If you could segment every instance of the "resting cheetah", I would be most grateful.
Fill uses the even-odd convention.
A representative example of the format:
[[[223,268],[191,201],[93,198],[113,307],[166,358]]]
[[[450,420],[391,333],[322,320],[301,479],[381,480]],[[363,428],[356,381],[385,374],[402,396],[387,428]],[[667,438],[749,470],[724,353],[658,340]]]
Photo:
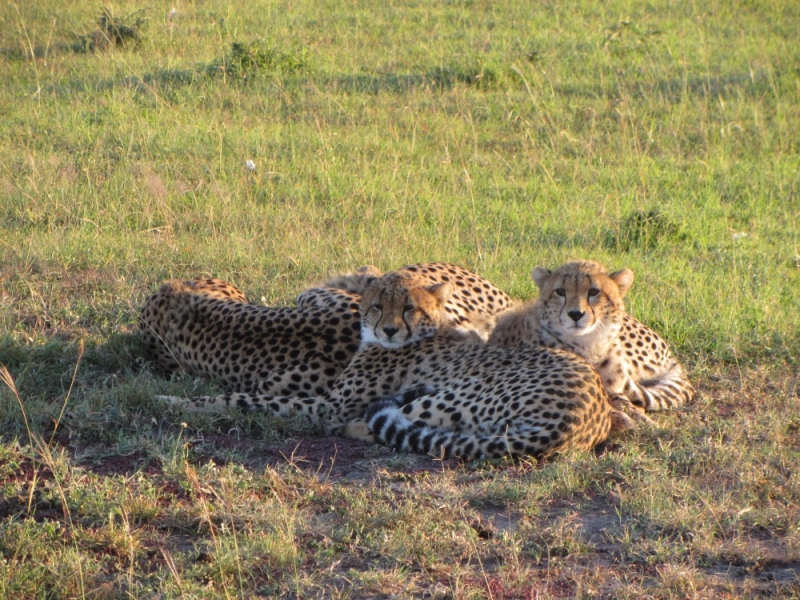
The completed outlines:
[[[244,294],[233,286],[217,279],[199,279],[191,281],[169,281],[148,298],[141,313],[140,326],[156,366],[163,371],[182,369],[191,374],[214,378],[227,389],[241,393],[287,395],[300,397],[325,395],[359,347],[360,337],[359,294],[332,288],[314,288],[299,294],[296,308],[273,308],[248,304]],[[446,283],[459,291],[447,299],[448,322],[468,330],[476,323],[482,337],[488,337],[487,320],[495,313],[509,306],[511,301],[504,293],[470,271],[454,265],[436,263],[406,267],[400,271],[411,273],[427,284]],[[339,279],[345,281],[374,280],[379,273],[374,267]]]
[[[407,265],[397,272],[417,275],[417,285],[432,284],[439,282],[451,283],[453,287],[448,300],[444,306],[448,324],[457,327],[462,324],[479,335],[482,339],[487,340],[496,322],[496,316],[515,306],[513,301],[504,293],[485,280],[464,268],[447,263]],[[354,273],[337,276],[323,283],[321,287],[343,289],[360,295],[376,279],[383,275],[375,266],[367,265],[360,268]]]
[[[454,286],[446,282],[428,287],[409,274],[391,273],[369,284],[360,303],[362,346],[325,397],[308,399],[242,394],[186,399],[168,398],[172,403],[194,410],[224,410],[233,406],[282,414],[300,412],[323,424],[329,432],[378,441],[401,449],[471,459],[481,456],[524,455],[545,455],[571,447],[588,449],[605,439],[613,427],[623,429],[633,425],[629,417],[613,409],[597,373],[586,361],[573,354],[545,348],[510,348],[486,346],[477,337],[448,326],[443,307]],[[402,339],[396,337],[401,323],[409,329]],[[368,426],[361,420],[371,401]]]
[[[533,278],[540,291],[540,298],[531,304],[509,311],[499,318],[489,341],[491,345],[515,346],[528,345],[544,346],[573,352],[583,357],[599,371],[607,391],[611,396],[649,411],[661,410],[682,405],[693,398],[694,390],[681,366],[673,357],[665,341],[653,331],[626,313],[623,300],[635,277],[629,268],[609,274],[602,265],[591,261],[569,262],[553,272],[541,267],[534,269]]]
[[[305,294],[307,308],[272,308],[246,303],[243,293],[231,285],[214,278],[190,281],[169,281],[148,298],[141,313],[140,326],[157,368],[167,372],[180,369],[192,374],[216,379],[228,388],[255,393],[264,392],[305,396],[325,393],[358,348],[360,329],[358,295],[338,290],[314,290]]]

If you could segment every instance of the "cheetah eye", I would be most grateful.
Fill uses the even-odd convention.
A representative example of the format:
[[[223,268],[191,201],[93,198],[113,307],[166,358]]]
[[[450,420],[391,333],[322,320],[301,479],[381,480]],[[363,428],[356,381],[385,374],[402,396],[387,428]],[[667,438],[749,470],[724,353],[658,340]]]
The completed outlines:
[[[404,312],[410,312],[414,310],[415,310],[415,306],[411,304],[406,304],[403,309]]]
[[[556,294],[561,297],[565,297],[566,293],[565,289],[563,288],[558,288],[554,290]]]
[[[588,296],[591,297],[597,296],[599,293],[599,289],[593,288],[591,288],[588,292]]]

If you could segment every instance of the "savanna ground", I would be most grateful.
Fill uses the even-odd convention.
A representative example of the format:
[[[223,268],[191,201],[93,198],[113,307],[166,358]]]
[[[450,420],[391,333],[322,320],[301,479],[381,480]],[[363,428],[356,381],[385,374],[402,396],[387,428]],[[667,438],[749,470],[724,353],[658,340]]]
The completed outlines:
[[[722,598],[764,596],[800,597],[800,397],[798,393],[800,310],[800,159],[800,2],[674,2],[298,1],[40,2],[0,3],[0,358],[11,377],[0,393],[0,596],[6,598],[151,597]],[[370,263],[386,270],[417,261],[450,261],[472,268],[517,297],[533,297],[530,269],[576,257],[591,258],[638,273],[628,309],[668,339],[700,388],[693,406],[656,417],[661,427],[626,433],[592,453],[571,453],[543,462],[443,462],[321,436],[303,423],[248,415],[195,416],[166,410],[152,396],[213,391],[213,382],[153,376],[136,335],[137,308],[164,278],[213,274],[239,285],[254,300],[280,305],[327,274]]]

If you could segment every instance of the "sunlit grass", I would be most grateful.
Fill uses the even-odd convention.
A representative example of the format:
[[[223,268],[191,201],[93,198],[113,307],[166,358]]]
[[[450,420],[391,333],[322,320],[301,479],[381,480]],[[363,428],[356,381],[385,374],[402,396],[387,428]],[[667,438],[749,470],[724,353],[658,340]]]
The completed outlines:
[[[800,20],[798,3],[487,3],[474,0],[385,3],[298,2],[68,3],[50,1],[0,4],[0,362],[8,367],[18,394],[0,392],[0,596],[295,596],[591,597],[796,595],[800,540],[795,477],[800,268],[798,217],[800,86],[795,38]],[[703,392],[693,411],[661,416],[662,430],[630,433],[601,455],[569,454],[542,466],[485,464],[416,474],[404,457],[363,458],[351,479],[330,483],[316,464],[265,465],[264,456],[284,439],[314,434],[306,424],[245,415],[197,416],[165,412],[153,395],[208,393],[215,385],[181,376],[167,381],[151,374],[133,330],[142,300],[162,279],[213,273],[271,304],[290,302],[301,288],[333,272],[372,263],[385,270],[416,261],[448,260],[472,268],[517,297],[533,297],[532,268],[587,257],[637,273],[628,309],[667,338]],[[109,20],[136,27],[136,42],[104,48],[99,20],[106,9]]]

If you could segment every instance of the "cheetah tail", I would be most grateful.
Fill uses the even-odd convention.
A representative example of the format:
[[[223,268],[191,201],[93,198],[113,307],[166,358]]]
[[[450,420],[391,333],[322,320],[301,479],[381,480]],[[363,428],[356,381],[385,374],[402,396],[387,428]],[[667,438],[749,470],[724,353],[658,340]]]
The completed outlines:
[[[369,417],[368,427],[375,437],[375,441],[402,451],[428,454],[441,458],[458,458],[467,461],[483,458],[497,458],[507,456],[544,456],[553,452],[561,444],[555,444],[545,435],[547,442],[543,442],[538,430],[529,427],[524,431],[502,430],[496,435],[490,435],[451,431],[414,423],[405,417],[396,405],[385,403]]]
[[[654,411],[675,408],[687,404],[694,398],[695,392],[691,383],[679,363],[674,363],[669,370],[649,380],[640,381],[636,383],[636,392],[632,395],[642,397],[644,408],[648,411]]]

